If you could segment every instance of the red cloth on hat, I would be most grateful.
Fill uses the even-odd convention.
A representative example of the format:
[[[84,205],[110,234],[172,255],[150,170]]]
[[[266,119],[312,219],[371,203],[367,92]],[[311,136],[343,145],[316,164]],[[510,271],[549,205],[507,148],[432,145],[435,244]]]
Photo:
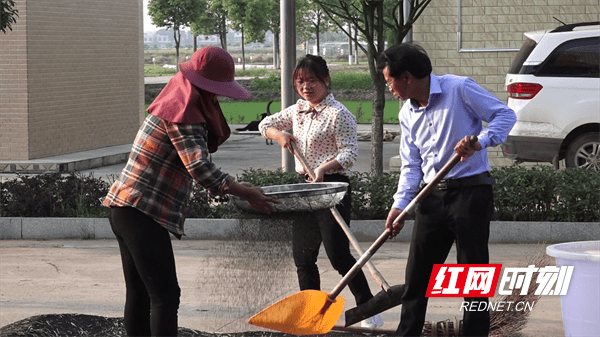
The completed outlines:
[[[201,91],[196,87],[179,71],[168,83],[148,108],[147,111],[151,114],[173,123],[192,124],[203,123],[207,124],[208,134],[208,148],[210,153],[216,152],[219,145],[229,138],[230,134],[230,129],[222,112],[216,95],[206,91]]]

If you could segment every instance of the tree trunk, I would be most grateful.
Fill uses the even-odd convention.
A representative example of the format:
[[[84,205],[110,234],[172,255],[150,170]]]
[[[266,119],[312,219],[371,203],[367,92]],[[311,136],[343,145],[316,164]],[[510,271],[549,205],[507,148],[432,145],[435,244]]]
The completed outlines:
[[[359,49],[358,44],[359,43],[355,42],[354,46],[355,50],[354,54],[355,60],[355,64],[358,65],[359,63],[359,55],[358,53]],[[354,41],[359,41],[358,40],[358,29],[355,28],[354,31]]]
[[[385,88],[383,76],[376,70],[376,60],[379,53],[383,51],[384,41],[383,30],[383,26],[377,18],[382,18],[383,14],[383,3],[375,3],[373,7],[369,8],[365,7],[365,25],[371,33],[374,40],[369,45],[368,51],[369,53],[368,61],[370,73],[374,84],[374,90],[372,116],[372,126],[371,149],[372,153],[371,172],[372,176],[379,176],[383,174],[383,114],[385,103]]]
[[[245,57],[244,40],[244,28],[242,25],[241,32],[242,38],[241,38],[242,56],[242,65],[243,73],[245,76]]]
[[[179,29],[175,29],[174,27],[174,36],[176,52],[176,70],[178,73],[179,69],[179,50],[181,35]]]
[[[226,32],[221,32],[221,45],[223,50],[227,51],[227,32],[225,31]]]
[[[221,43],[221,47],[226,51],[227,51],[227,28],[225,24],[225,20],[223,19],[222,23],[221,21],[220,27],[222,27],[219,32],[219,35]]]
[[[280,34],[278,33],[274,34],[273,45],[273,65],[274,69],[280,69],[280,64],[281,66],[280,59]]]
[[[197,36],[193,34],[193,50],[194,52],[197,51]]]
[[[320,46],[320,33],[319,26],[317,25],[315,26],[316,34],[316,40],[317,52],[317,56],[320,56],[320,51],[321,53]]]
[[[373,99],[372,122],[372,130],[371,147],[372,151],[371,172],[373,175],[378,176],[383,173],[383,113],[385,105],[385,93],[386,87],[379,78],[374,79],[374,94]]]
[[[349,29],[348,42],[348,49],[349,65],[352,65],[353,63],[353,52],[352,47],[353,49],[352,36],[352,27],[350,22],[348,25]]]

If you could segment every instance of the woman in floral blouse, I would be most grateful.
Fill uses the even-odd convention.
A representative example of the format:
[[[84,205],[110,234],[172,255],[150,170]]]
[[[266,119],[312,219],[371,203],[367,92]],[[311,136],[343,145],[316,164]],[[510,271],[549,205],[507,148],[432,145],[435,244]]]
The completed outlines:
[[[280,145],[293,153],[292,142],[296,144],[298,149],[306,159],[308,166],[315,172],[315,180],[310,179],[296,158],[296,169],[302,180],[306,179],[312,182],[349,182],[348,173],[358,155],[356,132],[356,118],[344,105],[334,99],[333,95],[328,92],[330,82],[329,71],[325,60],[319,56],[307,55],[298,62],[293,74],[294,88],[302,98],[295,104],[276,114],[266,117],[259,125],[260,132],[266,138],[276,140]],[[344,276],[356,262],[350,251],[348,238],[329,210],[319,210],[312,213],[293,224],[292,235],[293,255],[297,270],[301,290],[313,289],[320,290],[320,278],[316,263],[320,245],[322,241],[332,266]],[[367,301],[373,297],[362,270],[349,282],[349,287],[359,305]],[[349,188],[341,203],[335,206],[346,222],[350,224],[351,192]],[[377,315],[362,322],[362,327],[380,327],[383,323]],[[293,134],[284,131],[293,128]]]

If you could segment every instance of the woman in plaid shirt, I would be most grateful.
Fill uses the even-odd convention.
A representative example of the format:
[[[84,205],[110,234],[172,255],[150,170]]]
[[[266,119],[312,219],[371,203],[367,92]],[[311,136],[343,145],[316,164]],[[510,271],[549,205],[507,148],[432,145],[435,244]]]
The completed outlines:
[[[313,182],[349,182],[349,169],[357,159],[358,149],[356,134],[356,118],[344,105],[334,99],[333,95],[328,92],[330,82],[329,71],[325,60],[319,56],[307,55],[298,62],[293,74],[294,88],[303,99],[278,113],[267,117],[259,124],[259,130],[265,138],[276,140],[280,145],[293,152],[292,142],[296,143],[316,177]],[[341,275],[345,275],[357,261],[350,253],[348,238],[328,209],[312,212],[292,225],[292,248],[301,290],[313,289],[320,290],[319,272],[316,263],[321,241],[332,265]],[[364,274],[361,270],[348,285],[359,306],[373,297]],[[346,223],[350,224],[351,192],[349,188],[341,203],[336,206]],[[378,315],[362,322],[362,327],[376,328],[384,324]],[[304,181],[306,174],[297,158],[296,166],[300,179]],[[293,135],[283,130],[293,129]]]
[[[180,72],[173,77],[148,109],[149,114],[137,134],[127,163],[119,179],[112,186],[102,205],[109,207],[109,221],[119,243],[126,285],[126,299],[124,317],[125,328],[128,336],[177,336],[177,313],[180,300],[180,290],[177,279],[174,256],[169,233],[180,239],[183,234],[184,215],[182,209],[189,195],[193,180],[215,195],[232,194],[246,200],[255,208],[267,214],[275,210],[271,204],[277,201],[264,195],[261,188],[239,184],[229,175],[220,171],[208,158],[209,152],[215,152],[218,146],[229,137],[230,131],[217,100],[218,95],[245,99],[250,97],[249,93],[234,81],[234,65],[232,57],[223,49],[210,46],[198,50],[189,62],[180,64]]]

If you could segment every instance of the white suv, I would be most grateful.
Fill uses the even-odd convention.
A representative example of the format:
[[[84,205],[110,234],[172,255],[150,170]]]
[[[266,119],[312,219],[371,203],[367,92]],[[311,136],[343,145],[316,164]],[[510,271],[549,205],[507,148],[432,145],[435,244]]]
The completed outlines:
[[[513,158],[517,163],[526,161],[543,162],[553,162],[558,168],[558,161],[564,159],[567,167],[585,168],[600,171],[600,22],[591,22],[560,26],[552,30],[529,32],[524,34],[527,39],[514,59],[507,74],[505,83],[508,96],[508,105],[517,113],[517,121],[506,141],[502,146],[505,157]]]

